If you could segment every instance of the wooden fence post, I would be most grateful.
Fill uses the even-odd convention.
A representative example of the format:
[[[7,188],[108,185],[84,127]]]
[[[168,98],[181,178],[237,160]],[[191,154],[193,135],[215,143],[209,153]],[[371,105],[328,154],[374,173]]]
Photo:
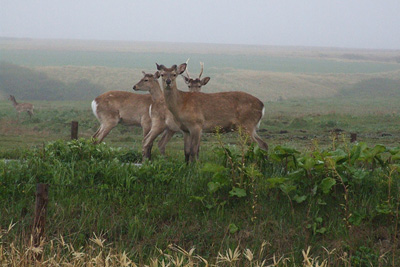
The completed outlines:
[[[351,133],[351,135],[350,139],[351,137],[350,142],[352,143],[357,141],[357,133]]]
[[[44,237],[46,217],[46,213],[48,200],[48,184],[43,184],[39,183],[36,187],[36,192],[35,211],[34,222],[32,231],[33,241],[33,247],[39,247],[41,242]],[[38,253],[34,255],[34,260],[40,260],[43,254]]]
[[[71,124],[71,138],[72,140],[76,139],[74,140],[78,139],[78,122],[76,121],[72,121]]]

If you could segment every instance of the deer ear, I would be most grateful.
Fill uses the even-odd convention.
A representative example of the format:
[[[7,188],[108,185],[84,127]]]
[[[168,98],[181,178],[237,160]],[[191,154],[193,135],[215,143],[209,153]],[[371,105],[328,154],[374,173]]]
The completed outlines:
[[[179,64],[178,73],[181,74],[186,70],[187,65],[188,64],[184,63],[180,65]]]
[[[155,71],[154,78],[157,79],[160,77],[160,73],[158,70],[156,73]]]
[[[157,70],[162,70],[166,67],[163,65],[158,65],[156,62]]]
[[[207,84],[210,80],[210,77],[206,77],[202,79],[201,82],[202,86]]]
[[[189,78],[185,76],[181,76],[183,77],[186,84],[189,84],[190,78]]]
[[[145,77],[146,73],[143,71],[142,72],[142,73]]]

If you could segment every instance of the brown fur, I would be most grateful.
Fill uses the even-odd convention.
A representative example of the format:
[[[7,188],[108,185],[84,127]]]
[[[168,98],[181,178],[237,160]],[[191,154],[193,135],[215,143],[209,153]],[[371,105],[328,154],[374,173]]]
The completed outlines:
[[[163,93],[159,84],[158,79],[161,75],[157,71],[154,75],[144,73],[144,77],[139,82],[133,86],[133,90],[145,91],[149,91],[152,97],[153,103],[150,111],[152,124],[150,132],[145,137],[143,140],[142,151],[143,159],[151,159],[151,151],[153,143],[157,136],[163,133],[158,145],[161,153],[164,154],[166,144],[178,130],[180,132],[180,128],[169,110],[168,110],[165,102]],[[191,81],[188,84],[189,89],[195,88],[195,90],[201,90],[201,86],[203,85],[191,87]]]
[[[118,123],[135,126],[142,127],[144,136],[150,131],[151,125],[151,120],[148,111],[151,104],[152,100],[150,95],[142,95],[124,91],[109,91],[95,98],[94,102],[97,104],[97,108],[93,111],[101,124],[99,128],[93,136],[94,139],[96,139],[95,143],[100,143]],[[93,109],[93,102],[92,107]]]
[[[268,145],[256,134],[257,125],[261,119],[264,106],[262,102],[257,98],[245,92],[227,92],[208,94],[197,92],[184,92],[177,89],[176,82],[176,76],[184,72],[186,67],[185,63],[178,67],[175,65],[170,68],[157,64],[157,67],[161,74],[162,78],[162,85],[164,92],[164,97],[168,108],[184,133],[185,145],[185,157],[186,161],[193,161],[197,159],[200,143],[200,139],[202,132],[211,132],[218,128],[235,130],[240,126],[247,132],[253,141],[257,142],[261,149],[268,150]]]

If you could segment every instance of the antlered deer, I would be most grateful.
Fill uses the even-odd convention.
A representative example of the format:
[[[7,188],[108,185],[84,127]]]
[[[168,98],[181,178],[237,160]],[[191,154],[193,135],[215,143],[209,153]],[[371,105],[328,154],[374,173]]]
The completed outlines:
[[[200,144],[200,140],[202,132],[213,132],[216,128],[220,128],[226,131],[238,129],[240,126],[251,137],[252,141],[257,142],[260,148],[267,151],[269,146],[257,135],[256,130],[263,116],[264,110],[264,105],[259,99],[245,92],[224,92],[216,93],[184,92],[177,89],[176,80],[177,75],[182,74],[186,68],[186,62],[178,66],[174,65],[170,68],[156,64],[162,78],[162,85],[166,104],[169,110],[173,115],[184,135],[184,149],[186,161],[195,161],[197,158]]]
[[[13,95],[10,95],[8,98],[12,103],[14,107],[18,113],[18,117],[21,112],[27,112],[31,118],[34,113],[33,110],[34,110],[34,106],[32,104],[28,103],[18,103]]]
[[[185,83],[187,84],[190,92],[200,92],[202,86],[207,84],[209,82],[210,78],[211,77],[206,77],[202,79],[201,78],[203,72],[204,66],[205,65],[201,62],[200,61],[201,69],[201,70],[198,78],[191,78],[189,74],[187,67],[186,70],[186,75],[182,75],[184,78]]]
[[[154,74],[147,74],[143,72],[144,76],[138,83],[133,86],[133,89],[137,91],[149,91],[152,97],[153,102],[149,110],[152,124],[150,132],[145,137],[143,141],[142,152],[144,160],[146,158],[150,159],[152,146],[154,141],[157,136],[164,132],[162,137],[158,144],[162,155],[164,152],[166,144],[174,134],[181,129],[175,121],[173,116],[167,108],[165,102],[163,93],[159,84],[158,79],[160,77],[160,73],[158,71]],[[191,79],[187,72],[187,83],[190,90],[200,91],[202,85],[205,85],[211,79],[208,77],[204,78],[207,82],[200,83],[195,79]],[[203,67],[199,76],[200,78],[203,71]]]

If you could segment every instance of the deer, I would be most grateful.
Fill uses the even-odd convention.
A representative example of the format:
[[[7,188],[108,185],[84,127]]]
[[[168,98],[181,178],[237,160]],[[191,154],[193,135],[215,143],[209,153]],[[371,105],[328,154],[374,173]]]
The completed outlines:
[[[210,80],[210,77],[206,77],[202,79],[201,78],[204,68],[204,63],[200,61],[201,68],[200,73],[198,78],[191,78],[187,68],[186,67],[185,74],[182,74],[184,80],[188,87],[190,93],[191,92],[200,92],[202,88],[202,86],[206,85]],[[161,138],[159,142],[159,147],[165,148],[166,145],[175,133],[174,131],[165,131]],[[186,62],[187,65],[189,60],[189,58]]]
[[[101,143],[105,137],[109,134],[110,131],[120,123],[132,126],[142,127],[143,136],[147,135],[151,128],[151,120],[148,112],[149,107],[152,103],[152,99],[150,95],[140,95],[125,91],[108,91],[95,98],[91,104],[92,110],[96,118],[97,118],[101,125],[92,137],[95,144]]]
[[[21,112],[27,112],[30,118],[34,115],[34,105],[30,103],[18,103],[13,95],[9,95],[8,99],[12,102],[12,104],[18,113],[18,117]]]
[[[147,91],[151,94],[153,102],[149,108],[149,112],[152,123],[150,132],[145,137],[143,140],[142,151],[143,159],[151,159],[151,151],[154,140],[162,133],[164,133],[158,144],[161,154],[165,154],[165,148],[166,144],[174,134],[180,130],[180,129],[173,116],[167,108],[162,90],[158,81],[160,74],[158,71],[154,74],[150,74],[142,72],[144,76],[138,83],[133,86],[133,90],[138,91]],[[194,90],[196,91],[200,91],[202,86],[207,84],[210,79],[210,77],[203,78],[203,83],[198,81],[201,77],[204,65],[201,64],[202,68],[199,77],[195,79],[190,78],[188,71],[184,77],[190,91]]]
[[[198,78],[191,78],[187,67],[185,71],[186,74],[182,74],[183,77],[185,82],[188,86],[190,92],[200,92],[202,87],[203,86],[207,84],[210,80],[210,77],[206,77],[202,79],[201,80],[202,73],[203,75],[204,63],[202,62],[200,62],[201,68],[201,70]],[[186,65],[188,62],[187,60]]]
[[[136,94],[131,92],[121,91],[109,91],[97,97],[93,100],[91,105],[93,113],[99,121],[101,125],[92,137],[95,144],[101,143],[111,130],[120,123],[132,126],[142,127],[142,133],[144,138],[150,132],[152,125],[149,113],[149,109],[153,102],[153,98],[150,94],[144,95]],[[158,143],[158,148],[163,156],[165,153],[165,147],[176,131],[169,131],[165,130],[162,136]],[[189,72],[186,72],[187,82],[189,89],[197,90],[200,91],[202,85],[198,84],[195,79],[190,78]],[[207,76],[203,82],[203,86],[211,79]],[[201,71],[199,77],[200,78],[203,72],[204,64],[201,64]],[[150,153],[151,151],[152,144],[151,142]]]
[[[184,137],[184,153],[186,162],[193,162],[197,160],[202,132],[213,132],[217,129],[224,131],[229,131],[243,129],[249,136],[252,141],[257,143],[262,150],[268,151],[268,145],[258,135],[256,131],[264,114],[264,105],[261,100],[245,92],[236,91],[215,93],[187,92],[182,91],[177,88],[176,77],[185,71],[187,64],[175,65],[169,68],[156,63],[157,69],[160,73],[165,102],[168,109],[172,114],[176,122],[183,133]]]

